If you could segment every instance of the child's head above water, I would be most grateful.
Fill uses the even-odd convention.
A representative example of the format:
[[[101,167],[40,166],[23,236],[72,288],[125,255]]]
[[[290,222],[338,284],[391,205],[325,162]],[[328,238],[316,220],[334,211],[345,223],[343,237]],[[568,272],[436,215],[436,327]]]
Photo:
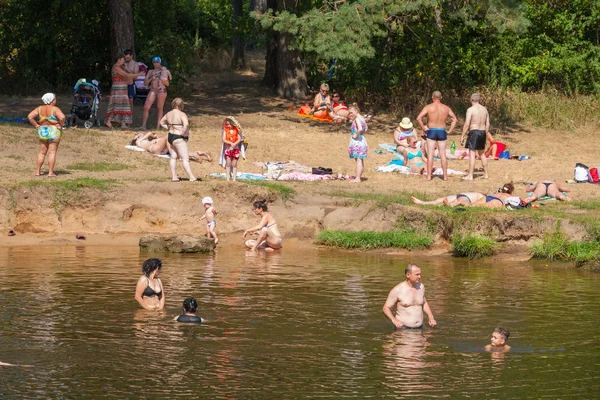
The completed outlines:
[[[183,309],[185,313],[192,313],[192,314],[196,313],[198,308],[198,304],[195,298],[191,297],[186,299],[185,299],[183,303]]]
[[[494,347],[502,347],[506,345],[506,340],[509,338],[510,334],[509,330],[506,329],[501,327],[497,327],[492,334],[491,339],[491,345]]]

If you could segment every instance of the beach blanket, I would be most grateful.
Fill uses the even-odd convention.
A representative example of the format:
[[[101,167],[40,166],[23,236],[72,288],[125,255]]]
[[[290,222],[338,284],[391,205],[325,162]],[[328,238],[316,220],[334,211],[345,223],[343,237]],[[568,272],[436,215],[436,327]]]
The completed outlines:
[[[293,172],[280,175],[277,180],[284,181],[313,181],[328,180],[339,179],[338,174],[323,175],[319,175],[299,172],[295,171],[297,172]]]
[[[261,181],[266,180],[266,176],[261,174],[257,174],[241,172],[237,172],[236,177],[236,179],[241,180]],[[222,179],[226,179],[226,174],[224,173],[211,173],[209,176]]]
[[[168,154],[163,154],[159,155],[150,153],[143,149],[139,147],[132,145],[126,145],[125,148],[132,151],[144,152],[162,158],[170,159],[170,155]]]
[[[452,156],[450,149],[446,149],[447,160],[451,160],[464,158],[467,159],[469,158],[469,150],[455,150],[455,154]],[[385,143],[379,145],[379,147],[397,156],[401,159],[403,159],[403,154],[397,151],[395,144]],[[434,160],[439,160],[439,158],[435,156]],[[416,147],[420,149],[420,146]],[[491,156],[487,158],[492,158]]]
[[[300,107],[297,114],[298,116],[312,119],[317,121],[324,122],[329,122],[329,123],[333,121],[333,119],[328,113],[325,115],[321,117],[315,117],[312,112],[312,110],[310,106],[305,105]]]
[[[537,200],[541,201],[556,200],[556,198],[545,195],[537,199]],[[533,192],[527,192],[527,197],[531,197],[533,194]],[[568,193],[566,192],[562,192],[564,196],[568,196]]]
[[[413,173],[410,171],[410,167],[400,165],[391,163],[384,166],[379,166],[375,168],[376,171],[381,172],[398,172],[404,174],[409,174],[420,175],[417,173]],[[454,175],[461,176],[466,174],[461,171],[453,170],[449,168],[447,170],[448,175]],[[431,175],[443,175],[443,172],[441,168],[437,168]]]
[[[20,118],[8,118],[0,117],[0,122],[15,123],[29,123],[28,119],[26,118],[18,117]]]

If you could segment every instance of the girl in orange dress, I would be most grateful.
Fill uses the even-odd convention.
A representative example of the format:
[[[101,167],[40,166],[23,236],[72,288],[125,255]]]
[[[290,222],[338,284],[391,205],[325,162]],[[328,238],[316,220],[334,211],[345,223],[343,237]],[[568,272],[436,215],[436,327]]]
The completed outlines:
[[[222,134],[222,143],[223,141],[221,156],[221,160],[220,164],[226,168],[226,179],[236,181],[237,169],[237,163],[240,155],[245,159],[244,148],[242,144],[243,140],[243,135],[241,127],[237,120],[233,117],[229,116],[223,121]]]

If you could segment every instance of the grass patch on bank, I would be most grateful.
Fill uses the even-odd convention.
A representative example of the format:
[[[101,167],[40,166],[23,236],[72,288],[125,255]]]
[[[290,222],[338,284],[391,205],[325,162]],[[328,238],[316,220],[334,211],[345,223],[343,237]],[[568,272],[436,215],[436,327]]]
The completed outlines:
[[[364,249],[389,248],[397,248],[413,250],[430,247],[433,241],[431,237],[419,234],[412,230],[396,230],[384,232],[363,231],[355,232],[348,232],[337,230],[322,230],[317,237],[317,243],[319,244],[347,249]]]
[[[376,201],[379,206],[385,206],[392,204],[412,205],[411,196],[414,196],[420,198],[424,196],[422,193],[402,193],[391,195],[372,193],[358,193],[338,191],[338,192],[327,193],[331,196],[347,198],[356,200],[358,204],[363,201]]]
[[[99,172],[118,171],[128,169],[131,167],[127,164],[117,163],[96,163],[84,162],[80,163],[73,164],[66,166],[66,170],[79,170],[95,172]]]
[[[455,257],[466,257],[471,259],[485,257],[493,255],[499,246],[497,242],[490,238],[482,236],[467,234],[463,235],[455,235],[452,239],[452,252]]]
[[[271,191],[279,193],[281,197],[284,202],[293,198],[296,194],[295,190],[287,186],[282,184],[263,181],[245,181],[244,183],[251,185],[257,186],[264,187]]]
[[[570,242],[560,230],[560,221],[554,230],[547,232],[543,240],[534,243],[530,251],[533,258],[551,261],[569,261],[574,262],[576,266],[580,266],[590,261],[600,261],[600,241],[597,240],[584,242]]]
[[[117,184],[117,180],[113,179],[99,179],[86,177],[72,180],[56,180],[52,178],[41,180],[36,180],[19,182],[17,185],[23,187],[50,187],[67,190],[76,190],[84,188],[91,188],[105,190],[114,185]]]

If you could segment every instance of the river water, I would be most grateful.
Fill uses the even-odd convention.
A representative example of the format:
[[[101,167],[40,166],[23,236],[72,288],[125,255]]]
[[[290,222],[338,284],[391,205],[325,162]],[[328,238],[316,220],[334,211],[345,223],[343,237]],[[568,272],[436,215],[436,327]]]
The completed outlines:
[[[0,361],[19,365],[0,368],[0,399],[43,398],[204,398],[208,399],[385,398],[593,399],[600,389],[599,294],[600,275],[583,272],[562,264],[458,260],[444,257],[430,258],[386,256],[315,249],[285,249],[280,253],[249,256],[240,249],[222,250],[215,255],[159,254],[163,262],[162,279],[166,295],[166,311],[158,312],[141,311],[134,299],[134,289],[146,256],[135,247],[0,247]],[[428,299],[439,325],[431,330],[394,332],[381,310],[389,290],[403,279],[403,270],[408,261],[420,264]],[[206,324],[191,327],[171,321],[179,313],[184,297],[195,296]],[[483,349],[496,325],[510,329],[510,353],[486,353]]]

